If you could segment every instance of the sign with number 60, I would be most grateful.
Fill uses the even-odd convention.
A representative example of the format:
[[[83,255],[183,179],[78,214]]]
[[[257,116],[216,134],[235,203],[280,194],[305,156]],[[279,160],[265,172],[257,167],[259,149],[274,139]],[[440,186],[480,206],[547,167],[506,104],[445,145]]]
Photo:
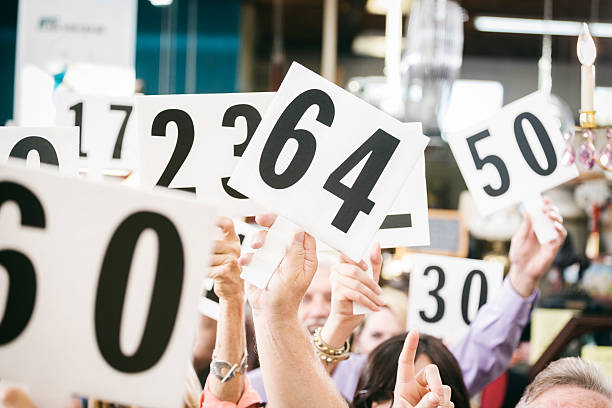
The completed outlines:
[[[28,384],[37,406],[52,406],[72,394],[94,397],[132,405],[175,407],[180,405],[184,389],[184,373],[191,356],[191,345],[196,324],[198,298],[214,232],[214,209],[191,199],[144,193],[131,188],[63,177],[42,171],[1,165],[0,173],[0,273],[8,273],[8,289],[0,292],[0,304],[6,304],[0,323],[0,379]]]

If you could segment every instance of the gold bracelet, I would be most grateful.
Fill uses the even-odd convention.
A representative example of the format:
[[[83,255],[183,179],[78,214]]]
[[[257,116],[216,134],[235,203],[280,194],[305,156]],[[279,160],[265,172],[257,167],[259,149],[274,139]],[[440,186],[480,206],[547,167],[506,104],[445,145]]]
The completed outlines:
[[[312,338],[313,343],[317,356],[323,361],[328,364],[334,363],[348,359],[349,357],[350,344],[347,339],[342,348],[335,348],[326,343],[321,337],[321,333],[322,327],[318,327],[315,331]]]

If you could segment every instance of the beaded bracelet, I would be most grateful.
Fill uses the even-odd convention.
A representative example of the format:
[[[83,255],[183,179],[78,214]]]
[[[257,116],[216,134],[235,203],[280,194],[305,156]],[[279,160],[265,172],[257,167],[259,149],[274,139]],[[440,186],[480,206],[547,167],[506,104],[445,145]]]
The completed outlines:
[[[347,339],[345,343],[342,348],[335,348],[331,346],[324,341],[321,336],[321,332],[322,328],[320,327],[315,330],[312,339],[313,343],[317,356],[323,361],[328,364],[335,363],[349,358],[350,343]]]

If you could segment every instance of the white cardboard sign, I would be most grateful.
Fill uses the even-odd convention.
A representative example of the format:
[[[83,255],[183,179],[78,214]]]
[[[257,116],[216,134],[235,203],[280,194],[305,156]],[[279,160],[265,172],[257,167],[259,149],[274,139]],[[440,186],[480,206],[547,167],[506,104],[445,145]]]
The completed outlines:
[[[141,181],[146,186],[160,186],[185,189],[196,192],[197,196],[222,208],[224,215],[239,216],[257,215],[263,209],[227,184],[235,166],[249,142],[274,95],[273,93],[229,93],[217,94],[155,96],[140,96],[136,98],[136,107],[138,114],[138,129],[141,153]]]
[[[418,161],[408,178],[380,228],[374,237],[374,241],[380,242],[382,248],[390,248],[412,246],[430,246],[430,238],[425,170],[425,159],[423,155]]]
[[[0,162],[5,163],[11,158],[27,159],[26,166],[36,168],[43,164],[59,167],[59,173],[70,175],[78,175],[79,166],[78,157],[78,128],[74,127],[0,127]]]
[[[412,169],[421,157],[429,139],[421,134],[419,124],[404,124],[298,64],[293,63],[247,148],[232,175],[229,185],[304,229],[312,235],[355,260],[359,260],[364,255]]]
[[[509,104],[484,122],[448,136],[449,143],[464,179],[481,213],[487,215],[508,206],[532,197],[578,176],[576,165],[566,166],[562,164],[560,158],[565,147],[565,142],[560,132],[559,121],[552,116],[550,103],[543,94],[536,92]]]
[[[9,277],[0,282],[9,286],[0,291],[0,304],[6,304],[0,329],[0,379],[27,384],[37,406],[64,406],[70,393],[129,405],[171,407],[181,406],[185,388],[185,371],[191,359],[191,351],[197,318],[199,291],[208,265],[215,220],[214,210],[206,204],[175,195],[146,193],[132,188],[64,177],[21,167],[0,165],[0,264]]]
[[[116,97],[100,95],[85,95],[63,90],[57,92],[55,96],[56,108],[56,126],[79,126],[79,154],[81,167],[89,169],[95,154],[100,157],[100,166],[106,170],[121,170],[128,171],[137,168],[138,156],[138,150],[134,109],[134,97],[120,96]],[[101,150],[93,153],[92,149]]]
[[[134,89],[137,16],[138,0],[63,0],[59,1],[37,0],[20,0],[18,12],[15,75],[14,119],[20,125],[52,126],[55,110],[53,103],[56,77],[64,76],[64,80],[79,89],[106,93],[110,91],[130,92]]]
[[[450,257],[419,254],[412,254],[412,269],[410,276],[408,327],[450,341],[456,340],[467,331],[469,324],[475,317],[479,308],[497,295],[502,283],[503,269],[503,264],[496,262]]]

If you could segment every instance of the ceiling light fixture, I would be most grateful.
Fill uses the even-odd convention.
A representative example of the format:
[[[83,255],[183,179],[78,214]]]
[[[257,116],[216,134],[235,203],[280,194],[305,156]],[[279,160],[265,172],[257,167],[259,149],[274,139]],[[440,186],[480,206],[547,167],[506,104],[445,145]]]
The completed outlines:
[[[173,2],[173,0],[149,0],[152,5],[154,6],[161,7],[170,6]]]
[[[547,20],[503,17],[485,16],[478,16],[474,18],[474,26],[478,31],[504,33],[545,35],[578,36],[581,30],[582,23],[577,21],[557,20]],[[590,32],[596,37],[612,37],[612,24],[608,23],[589,23]]]

